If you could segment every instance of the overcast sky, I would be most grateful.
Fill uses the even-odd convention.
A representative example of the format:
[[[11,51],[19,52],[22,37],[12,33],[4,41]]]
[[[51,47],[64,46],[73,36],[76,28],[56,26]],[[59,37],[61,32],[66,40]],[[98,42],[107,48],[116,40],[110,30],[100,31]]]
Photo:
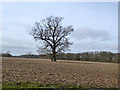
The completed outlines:
[[[103,2],[99,3],[95,2],[74,2],[76,3],[70,2],[64,2],[60,3],[50,2],[42,2],[32,3],[34,2],[29,3],[25,2],[21,3],[14,3],[11,2],[7,3],[3,3],[2,6],[2,22],[3,20],[2,27],[2,36],[3,52],[9,51],[14,55],[18,55],[25,54],[25,52],[32,52],[33,54],[37,54],[36,49],[37,51],[37,45],[40,45],[40,42],[36,42],[30,34],[29,34],[32,29],[34,26],[35,22],[44,19],[49,16],[53,15],[54,16],[59,16],[64,17],[62,24],[65,26],[69,25],[73,25],[74,29],[74,32],[70,35],[69,36],[69,40],[74,44],[70,47],[71,51],[68,51],[72,53],[77,53],[89,51],[106,51],[117,52],[118,50],[118,3],[116,2]]]

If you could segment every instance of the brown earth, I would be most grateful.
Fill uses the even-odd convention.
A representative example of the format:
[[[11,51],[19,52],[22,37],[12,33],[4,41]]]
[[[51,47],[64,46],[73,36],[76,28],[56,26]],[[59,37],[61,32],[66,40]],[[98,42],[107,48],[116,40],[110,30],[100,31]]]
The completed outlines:
[[[92,87],[107,87],[105,88],[114,87],[118,87],[118,64],[116,63],[106,63],[96,62],[78,61],[71,61],[63,60],[65,61],[59,60],[56,62],[51,62],[50,60],[40,59],[19,58],[4,58],[6,57],[2,58],[2,81],[5,82],[23,82],[27,81],[31,82],[35,82],[54,83],[70,84],[79,85],[84,85]]]

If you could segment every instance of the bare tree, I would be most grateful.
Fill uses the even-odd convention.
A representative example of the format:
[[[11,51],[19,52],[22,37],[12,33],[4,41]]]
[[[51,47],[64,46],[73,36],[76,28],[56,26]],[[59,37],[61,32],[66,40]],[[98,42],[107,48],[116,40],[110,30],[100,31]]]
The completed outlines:
[[[56,61],[56,54],[68,50],[69,46],[73,44],[67,40],[69,39],[66,37],[73,31],[73,27],[71,26],[63,27],[61,21],[65,18],[59,17],[49,16],[51,17],[47,17],[47,18],[35,23],[35,27],[32,30],[32,34],[35,40],[42,40],[44,44],[44,46],[43,47],[39,47],[38,52],[41,51],[46,53],[50,53],[52,55],[52,59],[50,60],[55,61]]]

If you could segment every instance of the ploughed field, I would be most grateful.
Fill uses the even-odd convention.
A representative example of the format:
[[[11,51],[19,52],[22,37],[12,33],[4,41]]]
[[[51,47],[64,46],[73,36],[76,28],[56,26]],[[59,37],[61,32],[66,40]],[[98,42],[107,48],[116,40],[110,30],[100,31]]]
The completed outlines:
[[[80,86],[96,87],[109,88],[109,87],[111,88],[118,87],[118,64],[116,63],[108,63],[94,62],[80,61],[76,61],[58,60],[57,62],[53,62],[47,59],[39,59],[21,58],[9,58],[3,57],[2,60],[2,81],[6,83],[7,82],[31,82],[50,83],[54,83],[59,84],[57,83],[66,84],[64,85],[69,84]]]

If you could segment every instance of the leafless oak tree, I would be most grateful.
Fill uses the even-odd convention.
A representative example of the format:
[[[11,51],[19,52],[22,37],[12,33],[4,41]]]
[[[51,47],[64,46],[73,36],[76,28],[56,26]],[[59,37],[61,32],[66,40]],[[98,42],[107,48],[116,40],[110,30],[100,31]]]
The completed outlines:
[[[39,47],[38,51],[41,51],[46,53],[50,53],[52,55],[52,59],[50,60],[55,61],[56,61],[56,54],[62,52],[66,51],[72,43],[68,41],[68,40],[67,36],[73,31],[73,27],[71,26],[63,27],[61,21],[65,18],[59,17],[49,16],[51,17],[47,17],[47,18],[35,23],[35,27],[32,30],[32,34],[35,40],[42,40],[44,44],[44,46],[43,47]]]

